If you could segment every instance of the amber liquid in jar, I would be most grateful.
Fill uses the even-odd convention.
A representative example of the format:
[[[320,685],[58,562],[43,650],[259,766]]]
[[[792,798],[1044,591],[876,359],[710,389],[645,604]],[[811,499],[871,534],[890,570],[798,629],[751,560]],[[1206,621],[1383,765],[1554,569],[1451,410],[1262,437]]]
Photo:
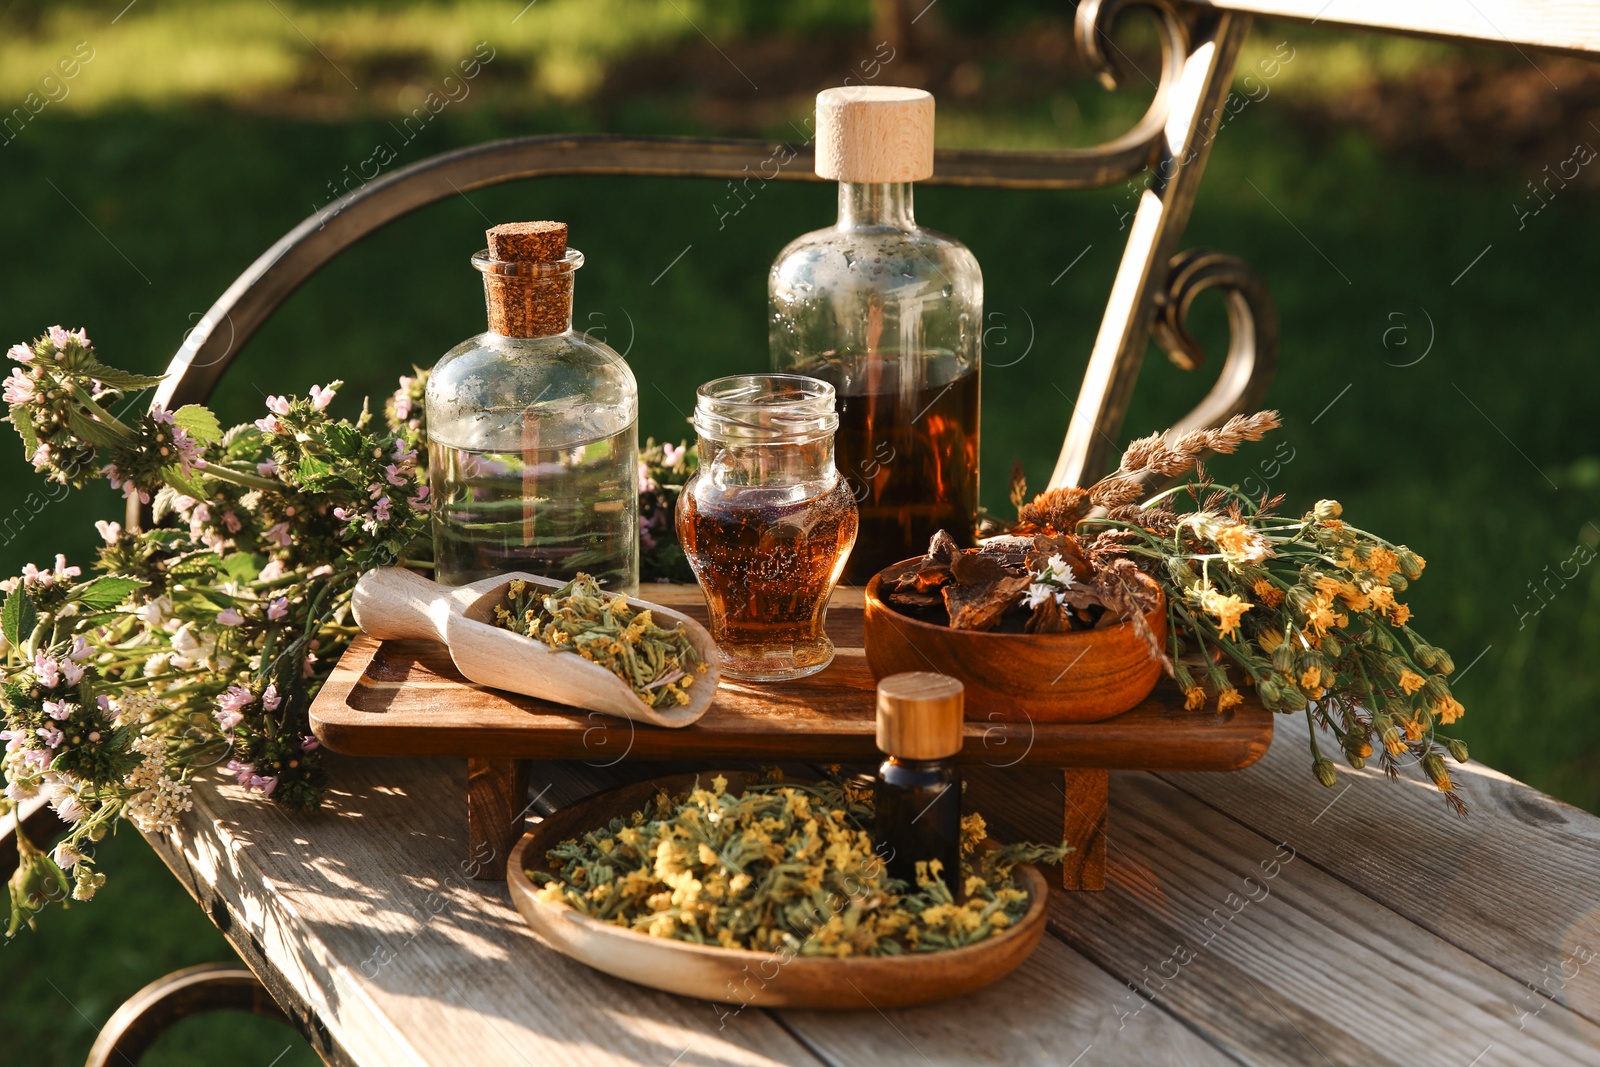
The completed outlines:
[[[865,585],[875,573],[894,563],[924,553],[933,534],[944,528],[964,547],[972,546],[978,505],[979,376],[975,368],[941,379],[939,363],[954,367],[954,359],[929,356],[932,383],[911,389],[909,397],[900,394],[900,368],[905,365],[903,357],[870,361],[863,372],[844,382],[837,365],[821,364],[807,368],[804,372],[833,384],[837,392],[836,464],[856,498],[859,514],[859,538],[843,577],[848,584]]]
[[[857,535],[857,518],[850,491],[841,479],[825,492],[797,500],[790,489],[741,487],[734,498],[719,501],[707,485],[699,492],[685,491],[679,502],[678,529],[680,539],[706,597],[712,633],[722,655],[724,672],[746,679],[769,680],[794,677],[826,665],[833,657],[833,646],[821,627],[827,602]]]

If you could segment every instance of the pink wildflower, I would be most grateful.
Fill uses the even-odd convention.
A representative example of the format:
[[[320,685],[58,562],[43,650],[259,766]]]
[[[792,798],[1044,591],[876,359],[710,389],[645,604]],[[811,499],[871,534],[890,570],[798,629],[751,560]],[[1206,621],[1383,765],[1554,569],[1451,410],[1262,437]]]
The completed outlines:
[[[265,405],[270,412],[277,415],[288,415],[290,408],[290,403],[284,396],[278,395],[270,395],[266,398]]]
[[[94,525],[107,545],[115,544],[122,534],[122,527],[120,523],[113,521],[97,520]]]
[[[237,626],[243,623],[245,619],[237,609],[233,607],[229,607],[218,613],[215,619],[219,624],[230,627]]]
[[[4,401],[12,405],[33,403],[35,399],[35,380],[20,368],[14,368],[4,383]]]
[[[243,686],[236,685],[228,688],[217,701],[218,707],[216,718],[222,729],[226,732],[232,731],[243,718],[243,710],[256,699],[249,689]]]
[[[314,385],[310,387],[310,396],[314,409],[320,411],[325,410],[336,394],[336,389],[329,387],[321,387]]]
[[[399,467],[395,464],[388,464],[385,469],[385,475],[386,479],[391,485],[403,487],[408,485],[411,479],[401,472]]]
[[[63,721],[70,717],[73,707],[66,701],[47,701],[42,702],[42,709],[52,720]]]
[[[35,654],[35,672],[42,686],[48,689],[54,689],[60,682],[60,668],[58,663],[53,659],[47,656],[42,651]]]
[[[318,740],[312,735],[305,735],[302,740],[301,747],[303,752],[308,752],[316,750],[319,746]]]
[[[378,521],[385,522],[389,520],[391,503],[389,497],[383,495],[376,503],[374,507],[374,512]]]
[[[33,362],[35,357],[33,351],[28,345],[21,343],[16,343],[8,351],[8,356],[14,361],[25,364]]]
[[[270,602],[267,613],[268,621],[278,621],[286,617],[288,613],[288,597],[280,596]]]
[[[282,547],[289,547],[292,543],[292,538],[289,532],[288,522],[278,522],[262,534],[264,540]]]
[[[262,703],[265,710],[270,711],[276,711],[281,705],[281,697],[274,682],[267,686],[262,695]]]
[[[278,472],[278,466],[275,460],[270,459],[256,465],[257,473],[263,477],[274,477]]]

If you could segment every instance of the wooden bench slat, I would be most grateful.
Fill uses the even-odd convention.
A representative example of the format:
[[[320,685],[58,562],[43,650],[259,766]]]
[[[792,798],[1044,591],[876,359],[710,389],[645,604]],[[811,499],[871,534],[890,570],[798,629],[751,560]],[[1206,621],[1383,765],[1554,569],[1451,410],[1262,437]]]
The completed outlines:
[[[1274,840],[1288,839],[1304,857],[1371,898],[1524,984],[1517,1009],[1537,1013],[1540,1001],[1530,986],[1600,1024],[1600,818],[1555,800],[1522,783],[1476,763],[1450,768],[1470,809],[1465,819],[1450,815],[1433,787],[1416,781],[1388,782],[1372,767],[1359,773],[1341,765],[1339,783],[1333,790],[1321,787],[1309,777],[1305,722],[1300,716],[1283,716],[1273,748],[1254,767],[1229,775],[1161,773],[1160,777]]]
[[[1472,1063],[1492,1047],[1496,1064],[1592,1064],[1600,1042],[1600,1027],[1556,1004],[1534,1020],[1519,1019],[1519,1005],[1528,993],[1518,982],[1353,889],[1297,852],[1301,838],[1292,827],[1281,844],[1146,772],[1113,772],[1107,891],[1053,901],[1053,922],[1069,943],[1127,982],[1148,982],[1157,1003],[1187,1021],[1196,1031],[1248,1064],[1351,1063],[1373,1064]],[[1143,1024],[1139,998],[1130,993],[1116,1007],[1128,1031]],[[1392,832],[1393,821],[1372,825],[1369,833]]]
[[[814,1065],[818,1058],[765,1014],[748,1013],[722,1030],[711,1006],[630,985],[576,964],[538,942],[509,902],[503,883],[474,882],[461,868],[465,831],[458,807],[467,785],[460,761],[331,759],[329,805],[318,815],[296,819],[211,777],[198,782],[182,834],[156,841],[169,863],[218,895],[261,946],[264,958],[323,1019],[335,1040],[357,1064],[500,1067],[666,1064]]]
[[[1342,24],[1510,46],[1525,46],[1591,54],[1600,52],[1600,9],[1590,0],[1404,0],[1398,4],[1390,0],[1195,0],[1217,8],[1325,23]]]

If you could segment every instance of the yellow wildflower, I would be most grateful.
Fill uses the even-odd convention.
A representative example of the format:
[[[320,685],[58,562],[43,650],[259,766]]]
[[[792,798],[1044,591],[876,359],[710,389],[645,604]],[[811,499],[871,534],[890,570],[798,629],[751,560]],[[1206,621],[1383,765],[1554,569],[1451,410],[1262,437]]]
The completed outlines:
[[[1441,723],[1448,725],[1454,722],[1464,714],[1464,706],[1452,696],[1446,696],[1444,699],[1435,704],[1432,710]]]
[[[1199,686],[1191,686],[1185,690],[1185,709],[1191,711],[1199,710],[1204,707],[1206,700],[1205,690]]]
[[[1390,550],[1381,546],[1374,546],[1370,551],[1366,561],[1366,569],[1375,577],[1382,580],[1399,570],[1399,562],[1397,556]]]
[[[1224,596],[1209,588],[1203,592],[1201,599],[1202,606],[1217,618],[1221,634],[1225,637],[1237,636],[1241,615],[1250,610],[1254,606],[1236,594]]]
[[[1284,592],[1265,578],[1260,578],[1253,583],[1252,589],[1259,601],[1269,608],[1276,608],[1284,598]]]
[[[1407,668],[1403,669],[1398,679],[1399,686],[1406,694],[1410,695],[1421,689],[1426,683],[1424,678]]]
[[[1316,666],[1310,666],[1305,669],[1300,678],[1299,685],[1304,689],[1311,689],[1319,686],[1321,674],[1320,669]]]
[[[1217,712],[1222,712],[1243,702],[1243,698],[1234,687],[1226,687],[1219,692],[1217,704]]]
[[[1386,585],[1376,585],[1368,593],[1373,607],[1381,613],[1388,614],[1395,606],[1393,589]]]
[[[1269,655],[1275,651],[1284,641],[1284,636],[1279,630],[1268,628],[1261,631],[1257,639],[1259,645],[1263,651]]]
[[[1331,609],[1331,598],[1325,598],[1318,596],[1307,613],[1307,625],[1313,629],[1318,637],[1325,635],[1328,628],[1336,623],[1336,618]]]
[[[1214,540],[1226,558],[1234,562],[1257,562],[1266,558],[1267,548],[1262,538],[1247,526],[1240,524],[1224,527],[1216,533]]]
[[[1349,609],[1353,611],[1367,611],[1372,605],[1372,599],[1353,583],[1345,582],[1339,586],[1339,595]]]
[[[1421,714],[1403,722],[1403,729],[1406,738],[1411,741],[1421,740],[1427,731],[1427,723]]]
[[[1396,625],[1405,625],[1413,615],[1408,605],[1401,603],[1395,603],[1391,616],[1391,621]]]
[[[1321,599],[1324,599],[1331,603],[1332,599],[1342,591],[1346,583],[1342,583],[1339,579],[1328,576],[1319,576],[1313,584]]]

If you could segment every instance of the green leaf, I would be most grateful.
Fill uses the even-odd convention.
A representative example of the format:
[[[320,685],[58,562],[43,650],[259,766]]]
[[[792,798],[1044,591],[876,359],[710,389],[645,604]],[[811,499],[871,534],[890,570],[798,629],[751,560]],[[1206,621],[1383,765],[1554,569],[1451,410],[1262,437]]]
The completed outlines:
[[[239,552],[223,557],[220,569],[236,583],[245,584],[256,580],[267,559],[263,556],[255,556],[245,553]]]
[[[156,386],[164,380],[165,375],[154,376],[133,374],[91,359],[77,372],[99,380],[108,386],[119,390],[142,389]]]
[[[37,436],[30,411],[28,406],[19,404],[10,406],[10,419],[23,443],[25,457],[31,458],[38,446]]]
[[[187,475],[176,464],[162,468],[161,475],[166,484],[181,493],[197,500],[203,500],[207,498],[208,492],[197,478]]]
[[[73,434],[94,445],[105,448],[114,448],[125,444],[123,438],[111,426],[88,417],[74,407],[68,407],[67,412],[68,425]]]
[[[363,435],[353,427],[345,423],[331,423],[326,427],[325,438],[330,449],[347,458],[358,456],[367,445]]]
[[[322,488],[325,482],[333,473],[332,465],[326,461],[316,457],[307,456],[302,458],[296,472],[296,480],[303,487],[314,490]]]
[[[196,404],[190,404],[182,407],[173,413],[174,423],[185,431],[196,441],[202,444],[211,444],[222,441],[223,432],[219,422],[214,414],[206,407]]]
[[[102,576],[75,588],[73,592],[74,599],[93,609],[100,610],[111,609],[123,603],[130,594],[145,587],[148,583],[137,579],[115,576]]]
[[[38,621],[37,612],[20,583],[8,595],[0,612],[0,630],[11,645],[20,648],[31,635]]]

